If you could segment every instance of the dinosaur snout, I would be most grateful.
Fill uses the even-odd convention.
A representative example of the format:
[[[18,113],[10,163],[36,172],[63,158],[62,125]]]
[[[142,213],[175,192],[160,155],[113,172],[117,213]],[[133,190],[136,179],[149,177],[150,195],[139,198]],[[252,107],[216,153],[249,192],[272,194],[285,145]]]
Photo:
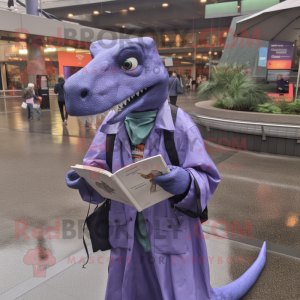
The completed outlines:
[[[68,112],[71,116],[81,116],[94,115],[108,110],[112,105],[107,99],[109,92],[105,88],[110,85],[102,83],[100,78],[97,82],[94,77],[90,76],[86,76],[81,74],[76,73],[67,80],[64,86],[66,108]]]

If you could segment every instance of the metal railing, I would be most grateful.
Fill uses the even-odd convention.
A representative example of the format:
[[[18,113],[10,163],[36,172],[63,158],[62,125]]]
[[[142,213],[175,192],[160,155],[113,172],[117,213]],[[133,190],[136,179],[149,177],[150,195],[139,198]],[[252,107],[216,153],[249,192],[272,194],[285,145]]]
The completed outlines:
[[[210,117],[205,115],[198,114],[195,112],[191,112],[190,115],[194,117],[199,118],[208,131],[212,128],[223,130],[249,134],[260,135],[262,136],[262,140],[266,140],[266,136],[272,136],[292,139],[296,139],[298,144],[300,141],[300,125],[272,123],[262,122],[245,121],[239,120],[218,118],[214,117]],[[299,124],[300,124],[300,115],[299,117]]]
[[[23,90],[0,90],[0,98],[8,98],[19,97],[23,96],[21,94]],[[9,94],[13,92],[14,93],[21,93],[19,94],[15,95],[11,95]]]

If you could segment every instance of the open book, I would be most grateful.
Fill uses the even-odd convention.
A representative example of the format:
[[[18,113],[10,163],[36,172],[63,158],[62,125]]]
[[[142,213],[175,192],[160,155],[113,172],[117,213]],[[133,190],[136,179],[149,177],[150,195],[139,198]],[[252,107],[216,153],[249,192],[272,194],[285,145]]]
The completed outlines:
[[[103,169],[95,167],[80,165],[72,166],[72,169],[87,181],[101,196],[130,205],[136,208],[139,212],[155,204],[174,195],[172,195],[153,182],[154,177],[171,172],[160,154],[132,164],[117,171],[113,174]]]

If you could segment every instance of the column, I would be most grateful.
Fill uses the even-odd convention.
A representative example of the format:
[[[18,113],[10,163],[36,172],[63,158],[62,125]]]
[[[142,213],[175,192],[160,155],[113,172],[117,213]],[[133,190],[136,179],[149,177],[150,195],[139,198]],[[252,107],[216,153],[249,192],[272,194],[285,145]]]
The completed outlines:
[[[26,0],[26,14],[32,15],[39,16],[38,9],[38,0]]]

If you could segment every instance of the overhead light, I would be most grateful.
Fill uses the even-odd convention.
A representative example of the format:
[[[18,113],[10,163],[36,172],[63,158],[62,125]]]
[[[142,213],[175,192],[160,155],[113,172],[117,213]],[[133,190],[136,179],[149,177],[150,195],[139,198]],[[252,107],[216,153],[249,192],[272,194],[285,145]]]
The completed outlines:
[[[98,15],[99,13],[99,11],[94,11],[93,13],[94,15]]]
[[[201,55],[197,55],[197,58],[201,58],[203,56]]]
[[[188,53],[189,56],[193,55],[191,54],[193,53]]]
[[[135,11],[135,7],[129,7],[129,10],[133,11],[134,9]]]
[[[111,11],[105,11],[105,13],[111,13]]]
[[[69,48],[68,46],[67,51],[75,51],[75,48],[70,48],[72,47]]]
[[[171,56],[176,56],[176,54],[172,54]]]
[[[224,50],[221,51],[224,52]]]
[[[122,27],[123,28],[125,28],[124,24]]]
[[[213,53],[211,52],[210,50],[208,53],[209,55]]]
[[[123,9],[123,10],[120,11],[122,12],[127,12],[127,9]]]
[[[73,14],[69,13],[71,14],[68,14],[68,17],[73,17]]]
[[[26,49],[19,49],[19,54],[28,54],[28,50]]]
[[[168,3],[164,3],[163,2],[162,7],[168,7],[170,5]]]
[[[182,56],[178,56],[179,60],[180,59],[184,58]]]
[[[201,3],[206,3],[208,1],[206,0],[200,0]]]
[[[238,5],[237,7],[239,10],[240,6],[240,5]]]
[[[198,32],[201,33],[201,31]]]
[[[219,53],[215,52],[214,51],[214,55],[217,55]]]
[[[56,48],[48,48],[44,49],[44,52],[55,52],[56,50]]]

